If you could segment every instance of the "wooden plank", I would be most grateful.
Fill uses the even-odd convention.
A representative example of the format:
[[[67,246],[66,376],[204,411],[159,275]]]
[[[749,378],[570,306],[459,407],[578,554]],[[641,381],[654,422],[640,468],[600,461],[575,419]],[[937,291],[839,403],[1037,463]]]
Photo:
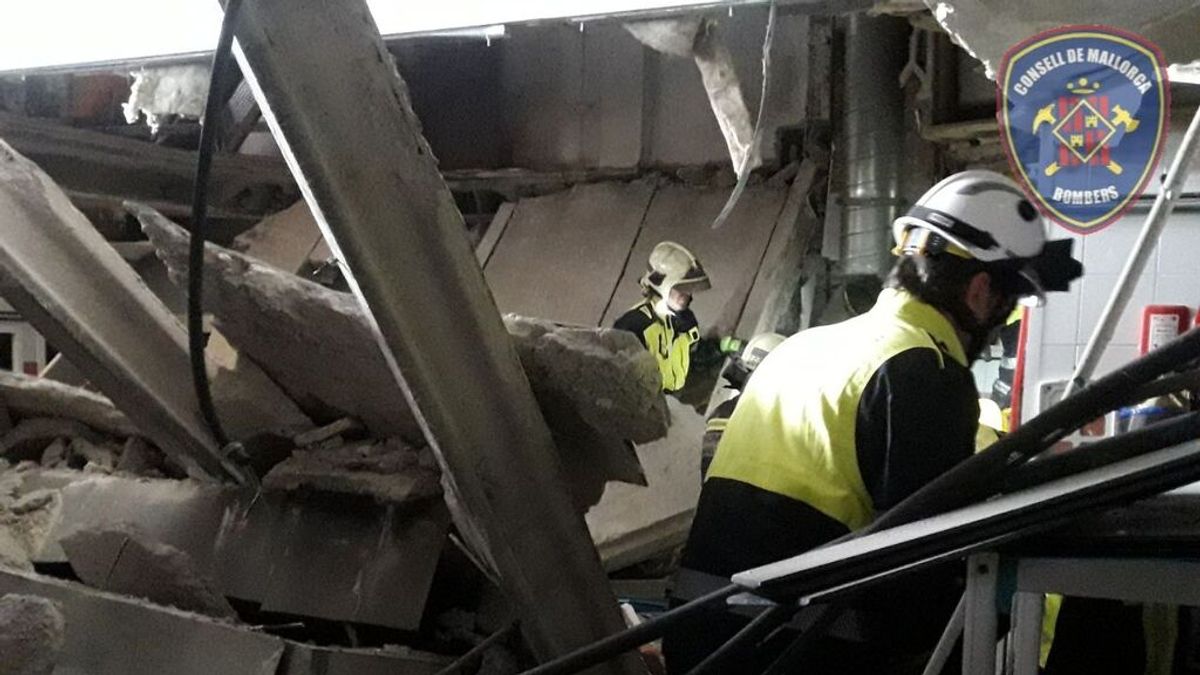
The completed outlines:
[[[570,324],[593,326],[599,324],[622,272],[626,258],[636,239],[655,189],[645,181],[626,184],[608,183],[576,186],[569,191],[521,201],[485,269],[485,276],[500,310]]]
[[[491,568],[496,569],[535,656],[548,660],[625,628],[581,515],[575,510],[552,439],[467,239],[463,221],[413,113],[408,93],[379,34],[365,0],[260,0],[242,5],[238,24],[239,64],[328,242],[346,264],[357,299],[370,314],[372,332],[441,466],[448,499],[459,530]],[[645,667],[635,655],[625,655],[595,672],[643,673]]]
[[[692,305],[704,334],[731,335],[736,328],[776,222],[787,197],[786,189],[761,186],[749,187],[723,227],[714,231],[711,224],[728,197],[728,189],[674,185],[660,188],[654,195],[640,234],[633,248],[615,295],[603,319],[603,325],[609,325],[641,298],[638,280],[644,271],[646,261],[653,246],[663,240],[675,241],[689,248],[703,264],[712,282],[712,289],[696,295]]]

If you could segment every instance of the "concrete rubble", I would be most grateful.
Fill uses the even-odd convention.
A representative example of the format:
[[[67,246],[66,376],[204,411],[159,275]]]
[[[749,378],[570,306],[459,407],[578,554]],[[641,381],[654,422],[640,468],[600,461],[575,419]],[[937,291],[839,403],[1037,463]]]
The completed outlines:
[[[397,437],[419,444],[417,427],[371,333],[367,317],[354,298],[284,272],[239,253],[209,244],[206,256],[206,297],[213,308],[215,325],[241,353],[263,368],[313,419],[331,419],[349,414],[359,418],[374,439]],[[624,440],[646,441],[665,434],[668,419],[652,361],[633,336],[613,330],[566,328],[510,317],[507,323],[549,425],[561,442],[568,473],[588,479],[576,491],[595,500],[607,479],[642,482],[636,461]],[[176,280],[186,273],[187,233],[147,206],[129,205]],[[605,471],[572,471],[573,456],[580,464]]]
[[[8,302],[116,404],[145,435],[195,477],[245,478],[239,469],[222,456],[200,417],[191,387],[181,386],[189,376],[185,331],[166,306],[152,294],[125,260],[69,201],[66,195],[45,173],[6,144],[0,144],[0,291]],[[296,426],[311,424],[274,384],[248,363],[213,376],[231,381],[224,413],[252,424],[252,428],[229,429],[236,437],[245,437],[261,431],[297,431]]]
[[[54,671],[65,640],[65,620],[59,604],[37,595],[5,594],[0,597],[0,675],[49,675]]]
[[[95,588],[145,599],[160,605],[169,606],[217,618],[236,619],[236,613],[210,580],[204,578],[186,553],[138,533],[132,526],[77,531],[61,539],[60,543],[73,570],[83,583]]]

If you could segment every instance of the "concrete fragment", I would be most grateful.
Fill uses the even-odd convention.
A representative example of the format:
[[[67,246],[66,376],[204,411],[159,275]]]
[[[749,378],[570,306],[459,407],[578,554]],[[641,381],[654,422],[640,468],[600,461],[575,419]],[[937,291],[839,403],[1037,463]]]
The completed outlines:
[[[638,447],[638,454],[645,469],[648,487],[610,483],[599,503],[590,509],[585,517],[606,570],[616,570],[670,551],[685,541],[700,493],[700,443],[705,427],[703,416],[673,398],[668,398],[672,422],[666,437]]]
[[[42,454],[40,462],[44,467],[55,468],[66,465],[68,449],[66,440],[62,438],[56,438],[50,445],[46,447]]]
[[[50,675],[54,670],[65,640],[65,620],[60,606],[47,598],[29,595],[7,594],[0,597],[0,675]]]
[[[140,475],[146,475],[162,470],[163,458],[160,452],[153,448],[141,437],[134,436],[127,439],[115,467],[117,471]]]
[[[438,470],[422,465],[419,458],[420,453],[430,454],[427,448],[417,450],[397,438],[381,442],[364,442],[351,444],[333,449],[298,449],[286,460],[275,466],[263,479],[264,488],[284,491],[309,490],[363,495],[371,497],[382,503],[402,503],[432,498],[441,495]]]
[[[72,567],[81,581],[95,588],[146,599],[155,603],[219,618],[236,619],[236,613],[211,582],[203,578],[188,555],[177,549],[137,533],[134,528],[127,526],[77,532],[59,541]]]
[[[111,449],[102,445],[93,443],[83,438],[74,438],[71,443],[71,453],[79,457],[85,465],[94,465],[108,471],[114,470],[117,460],[117,453]]]
[[[262,366],[292,397],[313,412],[323,407],[358,417],[374,436],[416,439],[417,427],[370,331],[368,319],[353,297],[282,272],[237,253],[209,244],[206,258],[208,293],[218,326],[239,349]],[[625,438],[650,439],[666,430],[660,386],[646,376],[655,365],[644,350],[632,348],[637,339],[616,332],[590,329],[551,330],[545,323],[512,324],[525,326],[515,336],[524,366],[553,433],[587,442],[578,425],[596,425],[591,431],[618,441]],[[182,229],[148,208],[130,206],[176,278],[186,273],[186,234]],[[599,446],[599,454],[608,453],[612,444]],[[613,479],[635,479],[628,471]],[[544,388],[535,380],[548,379]]]
[[[61,498],[43,543],[31,548],[35,563],[67,563],[67,558],[58,542],[72,534],[131,526],[146,537],[187,553],[201,576],[211,580],[223,596],[262,604],[262,610],[411,630],[418,629],[450,521],[445,506],[436,498],[402,506],[382,505],[369,498],[322,499],[196,481],[134,478],[63,471],[32,470],[18,473],[21,493],[46,487]]]
[[[33,489],[20,494],[23,489],[19,482],[13,492],[0,498],[0,564],[19,569],[32,569],[31,560],[43,549],[50,537],[50,533],[62,509],[62,497],[56,490],[44,489]]]
[[[107,434],[123,437],[131,436],[138,433],[136,426],[104,396],[84,389],[47,379],[0,371],[0,401],[12,413],[21,418],[36,417],[60,417],[76,420]]]
[[[680,57],[691,57],[699,70],[710,104],[727,145],[734,171],[740,175],[744,171],[749,171],[763,164],[758,147],[753,147],[754,123],[745,102],[731,53],[719,36],[717,22],[701,17],[692,17],[627,23],[625,29],[643,44],[657,51]]]
[[[46,174],[6,144],[0,145],[0,291],[13,307],[64,354],[144,432],[194,476],[242,478],[240,470],[224,459],[201,419],[191,387],[185,385],[189,376],[185,331],[168,309],[148,290],[128,263],[111,247]],[[272,402],[261,409],[272,416],[255,421],[259,427],[273,427],[279,411],[290,411],[289,420],[299,413],[279,389],[259,389],[258,394]]]
[[[660,379],[657,367],[635,336],[625,331],[557,325],[547,321],[510,315],[504,317],[506,327],[516,343],[518,354],[536,395],[548,417],[553,418],[553,411],[546,411],[550,403],[565,404],[585,423],[595,429],[609,432],[618,437],[642,443],[663,437],[667,431],[668,419],[666,399],[658,392]]]
[[[361,424],[353,418],[346,417],[332,423],[295,436],[293,440],[297,446],[302,447],[310,446],[347,432],[363,430]]]
[[[42,417],[24,419],[0,438],[0,453],[10,461],[20,461],[41,458],[48,446],[57,439],[63,438],[68,439],[79,438],[98,443],[102,439],[97,433],[86,425],[73,419]]]
[[[33,571],[33,566],[28,553],[23,546],[7,528],[0,526],[0,568],[4,568],[28,571]]]

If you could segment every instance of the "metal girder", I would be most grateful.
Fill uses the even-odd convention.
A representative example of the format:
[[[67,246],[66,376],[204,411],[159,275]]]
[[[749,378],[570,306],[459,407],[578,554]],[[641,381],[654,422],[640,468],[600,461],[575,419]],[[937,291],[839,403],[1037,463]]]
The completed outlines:
[[[241,471],[225,460],[199,416],[191,389],[180,385],[179,376],[188,372],[184,333],[176,318],[148,289],[135,272],[72,205],[61,189],[30,161],[0,141],[0,287],[6,300],[79,367],[146,435],[196,477],[208,476],[242,478]]]
[[[400,79],[364,0],[260,0],[243,5],[237,26],[237,56],[278,144],[327,239],[348,269],[351,287],[373,318],[372,326],[392,373],[401,384],[406,399],[394,405],[410,405],[442,467],[447,494],[459,527],[499,573],[536,656],[548,659],[623,628],[623,622],[581,515],[574,509],[551,438],[474,257],[460,215],[420,132],[404,82]],[[645,672],[637,659],[628,655],[604,672]]]

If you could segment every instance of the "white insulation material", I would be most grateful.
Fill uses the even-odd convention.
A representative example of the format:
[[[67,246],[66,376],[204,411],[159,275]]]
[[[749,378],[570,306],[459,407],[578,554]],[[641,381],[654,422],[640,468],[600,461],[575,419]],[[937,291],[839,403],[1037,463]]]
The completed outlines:
[[[144,113],[151,129],[156,130],[167,114],[199,119],[203,114],[209,83],[209,68],[205,65],[181,65],[157,68],[145,68],[133,74],[134,79],[129,100],[123,106],[126,121],[133,125]]]

